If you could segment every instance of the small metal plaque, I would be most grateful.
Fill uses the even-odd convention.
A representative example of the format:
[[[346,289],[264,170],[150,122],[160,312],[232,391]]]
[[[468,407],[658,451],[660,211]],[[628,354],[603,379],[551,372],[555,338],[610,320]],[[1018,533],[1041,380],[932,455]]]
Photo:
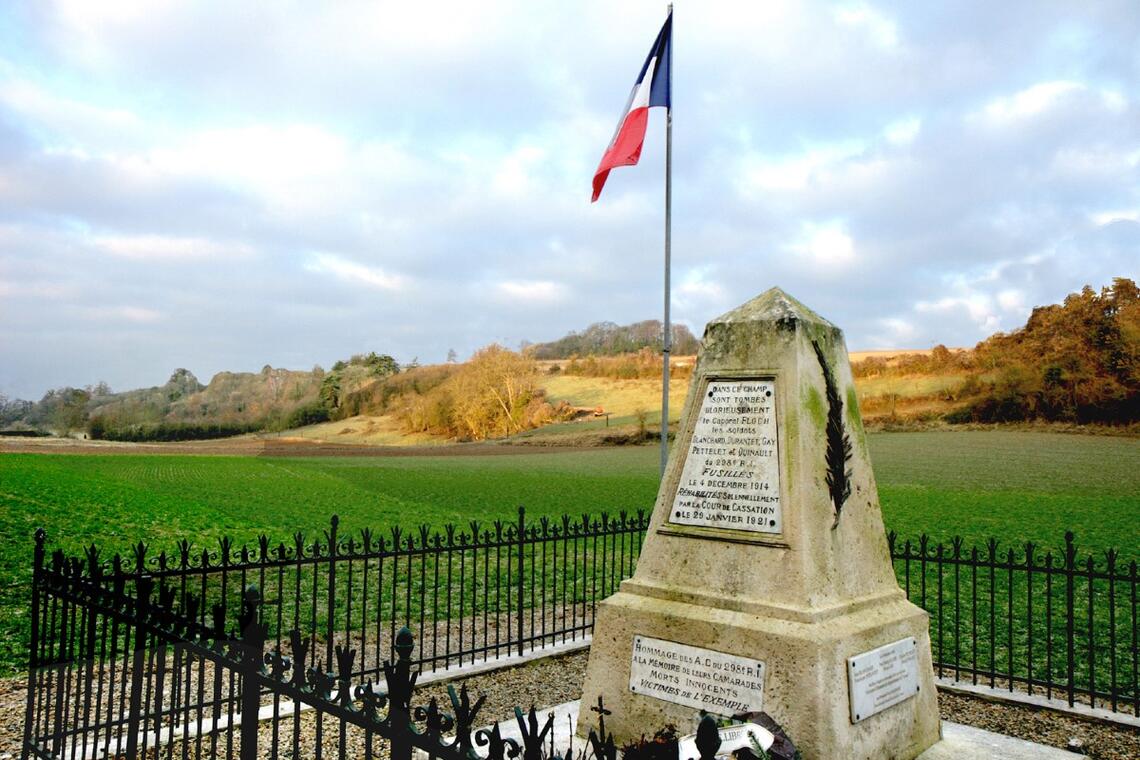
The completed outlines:
[[[629,691],[724,716],[762,710],[765,664],[758,660],[643,636],[634,636]]]
[[[915,638],[909,637],[848,658],[848,668],[851,722],[857,723],[913,696],[919,691],[917,657],[917,643]]]
[[[782,533],[782,517],[775,403],[775,380],[771,379],[711,380],[705,389],[669,517],[670,523],[776,534]]]

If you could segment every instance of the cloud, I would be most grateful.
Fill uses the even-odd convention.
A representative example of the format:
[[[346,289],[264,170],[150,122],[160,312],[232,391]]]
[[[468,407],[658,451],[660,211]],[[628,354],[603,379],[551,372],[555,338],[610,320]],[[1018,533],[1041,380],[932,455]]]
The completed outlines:
[[[678,282],[674,294],[674,301],[679,308],[696,310],[725,302],[725,290],[710,267],[702,267],[698,266],[683,273]]]
[[[190,238],[155,235],[137,235],[131,236],[118,235],[94,237],[92,242],[101,250],[111,255],[128,259],[144,261],[153,260],[169,261],[248,258],[256,255],[251,246],[244,244],[237,244],[203,238]]]
[[[158,322],[165,317],[160,311],[143,307],[122,305],[118,306],[102,306],[83,309],[83,315],[85,319],[92,319],[102,321],[121,321],[131,323],[147,324]]]
[[[528,304],[556,305],[565,301],[568,296],[566,288],[560,283],[542,280],[532,281],[509,280],[497,283],[493,286],[497,299],[502,302],[521,302]]]
[[[815,146],[794,154],[777,156],[751,155],[741,162],[741,190],[749,194],[764,193],[805,189],[811,184],[820,182],[826,175],[839,169],[844,163],[862,154],[867,147],[860,139],[838,143]]]
[[[572,9],[507,0],[453,8],[442,27],[437,6],[359,0],[316,8],[175,0],[96,3],[69,1],[0,8],[5,47],[0,62],[0,393],[38,397],[46,387],[106,379],[118,388],[160,382],[178,365],[200,374],[280,362],[305,368],[370,349],[427,362],[497,341],[549,340],[599,320],[626,322],[660,317],[665,116],[654,111],[639,167],[615,170],[599,203],[589,204],[589,180],[663,12],[659,6],[586,0]],[[677,8],[673,134],[673,318],[695,327],[777,284],[843,327],[853,348],[973,345],[992,329],[1013,329],[1033,306],[1135,271],[1140,239],[1140,109],[1135,61],[1136,15],[1127,4],[1055,7],[1021,0],[978,6],[776,0]]]
[[[913,142],[921,130],[922,121],[920,117],[912,116],[892,122],[885,127],[884,136],[889,143],[900,146],[907,145]]]
[[[946,296],[933,301],[918,300],[913,306],[916,313],[969,319],[985,335],[999,330],[1003,324],[1010,323],[1003,318],[1012,314],[1022,321],[1028,316],[1028,310],[1025,305],[1025,293],[1017,289],[1005,288],[993,293],[983,286],[964,286],[959,289],[963,294]],[[1000,284],[998,278],[994,276],[993,281]]]
[[[802,255],[813,269],[826,277],[835,276],[853,265],[857,259],[856,249],[853,238],[847,233],[841,222],[816,223],[804,222],[800,236],[788,246],[794,254]]]
[[[145,122],[136,114],[125,108],[104,107],[55,93],[26,79],[16,77],[0,83],[0,107],[19,115],[21,119],[35,124],[46,130],[50,136],[49,141],[61,147],[111,143],[123,144],[145,131]]]
[[[1117,90],[1094,88],[1083,82],[1064,80],[1038,82],[1013,94],[994,97],[979,110],[968,115],[968,119],[989,128],[998,129],[1011,129],[1027,122],[1041,119],[1060,111],[1080,108],[1082,104],[1117,115],[1124,113],[1127,109],[1127,98]]]
[[[880,11],[866,4],[857,4],[836,8],[833,12],[834,19],[841,25],[856,28],[867,34],[869,39],[878,47],[888,50],[898,47],[899,43],[898,29],[896,23]]]
[[[330,275],[344,282],[387,291],[395,291],[409,286],[407,278],[387,272],[381,268],[368,266],[354,262],[333,254],[317,253],[304,268],[314,273]]]

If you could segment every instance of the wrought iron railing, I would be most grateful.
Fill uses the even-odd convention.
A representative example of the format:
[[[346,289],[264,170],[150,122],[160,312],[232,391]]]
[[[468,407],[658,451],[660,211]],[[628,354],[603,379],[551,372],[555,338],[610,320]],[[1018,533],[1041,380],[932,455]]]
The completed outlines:
[[[63,648],[38,662],[30,686],[23,758],[237,757],[241,760],[334,756],[411,760],[415,749],[438,760],[506,760],[522,756],[520,760],[616,760],[616,747],[602,725],[576,754],[572,745],[556,748],[551,731],[553,714],[541,723],[533,706],[528,715],[515,708],[521,741],[503,737],[497,723],[488,729],[476,729],[483,697],[472,703],[466,688],[449,688],[450,714],[433,698],[425,705],[413,705],[413,692],[420,673],[413,664],[414,635],[406,626],[396,634],[392,658],[382,664],[383,682],[353,683],[355,649],[336,645],[334,661],[312,663],[312,639],[290,630],[287,642],[266,652],[269,625],[263,620],[261,595],[254,585],[245,589],[236,628],[230,628],[220,606],[215,607],[211,626],[194,622],[198,601],[191,593],[187,610],[172,605],[174,592],[160,584],[156,600],[154,580],[138,577],[131,588],[116,581],[109,588],[74,564],[46,571],[41,586],[59,602],[56,619],[77,623]],[[124,646],[107,660],[103,645],[108,627],[122,629]],[[718,741],[701,746],[702,760],[712,760]]]
[[[1034,695],[1140,716],[1140,629],[1138,625],[1138,562],[1122,562],[1117,551],[1109,548],[1100,562],[1092,553],[1080,559],[1073,533],[1067,532],[1062,553],[1041,552],[1034,543],[1003,549],[992,539],[983,547],[966,547],[960,537],[948,544],[932,544],[925,535],[917,541],[900,541],[893,532],[888,537],[897,577],[911,601],[929,611],[932,652],[937,675],[959,682]]]
[[[235,711],[240,712],[241,683],[195,640],[229,641],[224,625],[243,605],[243,589],[257,586],[267,644],[273,652],[291,652],[296,631],[306,631],[303,645],[310,661],[357,684],[381,680],[401,626],[419,629],[420,649],[412,664],[431,671],[584,640],[592,628],[595,602],[614,592],[619,582],[633,573],[647,524],[645,513],[528,523],[520,507],[517,523],[469,524],[467,531],[450,526],[440,532],[392,530],[382,536],[366,530],[355,536],[342,536],[336,517],[321,539],[310,542],[298,533],[290,544],[271,545],[264,537],[253,548],[222,540],[217,548],[197,550],[184,541],[173,555],[151,552],[140,542],[127,560],[117,554],[106,561],[94,546],[81,559],[56,551],[47,559],[43,531],[37,532],[33,575],[29,689],[26,722],[28,752],[57,756],[59,747],[127,749],[113,737],[158,737],[176,725],[193,725],[210,735],[209,756],[232,749]]]
[[[306,667],[356,685],[380,682],[402,626],[418,629],[420,646],[411,663],[429,671],[582,640],[592,629],[595,604],[633,573],[648,522],[645,514],[527,523],[521,509],[516,523],[469,524],[468,528],[342,536],[335,518],[321,540],[236,547],[226,540],[215,549],[196,550],[184,541],[171,556],[136,544],[130,558],[103,559],[94,546],[82,557],[46,556],[44,533],[36,535],[25,756],[103,757],[127,751],[127,742],[161,742],[164,748],[193,740],[196,753],[224,757],[237,750],[242,699],[257,699],[276,747],[280,731],[292,732],[291,747],[308,735],[299,712],[278,713],[278,706],[306,703],[297,695],[252,675],[259,689],[243,691],[241,673],[218,659],[235,638],[225,627],[248,602],[243,590],[256,585],[266,648],[274,656],[305,660]],[[896,573],[909,598],[930,613],[933,654],[938,674],[956,681],[1021,692],[1140,715],[1136,561],[1123,565],[1116,551],[1080,559],[1071,533],[1061,554],[1040,553],[1034,545],[1000,551],[996,542],[967,550],[959,538],[947,545],[901,540],[889,535]],[[268,673],[281,675],[282,661],[270,660]]]
[[[421,648],[416,664],[435,670],[582,639],[593,627],[593,602],[614,592],[621,580],[632,575],[648,520],[645,512],[529,522],[520,506],[516,521],[477,522],[432,531],[426,525],[410,532],[398,527],[382,532],[367,529],[346,536],[335,515],[321,537],[311,540],[296,532],[290,541],[273,544],[263,535],[254,545],[238,545],[226,537],[213,547],[196,547],[184,539],[173,552],[152,552],[144,542],[133,545],[130,556],[105,558],[92,546],[81,560],[60,556],[59,560],[101,570],[101,583],[128,582],[144,576],[167,586],[182,609],[191,595],[200,601],[193,612],[199,624],[207,624],[216,604],[224,612],[239,607],[241,590],[251,582],[263,590],[270,636],[277,644],[291,628],[315,632],[329,661],[338,642],[359,649],[353,677],[378,677],[398,627],[405,624],[420,631]]]

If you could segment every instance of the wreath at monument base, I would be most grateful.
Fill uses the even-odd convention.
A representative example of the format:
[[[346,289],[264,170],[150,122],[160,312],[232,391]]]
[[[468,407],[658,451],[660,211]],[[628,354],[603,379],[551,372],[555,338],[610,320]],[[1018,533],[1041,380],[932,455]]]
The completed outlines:
[[[670,724],[659,730],[649,739],[644,735],[638,740],[622,746],[619,751],[622,760],[720,760],[731,758],[738,760],[800,760],[800,753],[780,725],[766,713],[760,712],[736,716],[722,725],[712,716],[707,714],[703,717],[696,733],[688,736],[679,736],[676,727]]]

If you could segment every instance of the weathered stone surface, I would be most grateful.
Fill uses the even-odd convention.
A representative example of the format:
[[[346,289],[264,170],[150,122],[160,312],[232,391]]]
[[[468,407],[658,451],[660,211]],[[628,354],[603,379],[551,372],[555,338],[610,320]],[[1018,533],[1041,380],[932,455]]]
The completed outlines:
[[[931,667],[927,614],[907,602],[894,577],[842,331],[776,288],[709,323],[636,573],[599,607],[583,699],[592,704],[600,694],[613,712],[606,725],[621,739],[636,738],[649,727],[673,722],[683,733],[695,730],[696,711],[689,707],[630,691],[631,652],[635,635],[741,656],[764,663],[763,705],[749,705],[751,712],[766,712],[782,725],[806,758],[913,758],[939,738],[939,721]],[[847,658],[910,636],[918,641],[919,693],[856,724],[850,718]],[[738,398],[741,416],[756,428],[718,439],[710,413],[710,390]],[[723,517],[734,512],[748,516],[760,504],[778,503],[778,531],[749,529]],[[703,498],[716,502],[714,526],[678,516],[678,491],[685,487],[689,510]],[[772,423],[762,417],[774,413],[776,469],[741,460],[736,450],[755,457]],[[762,490],[751,483],[776,484],[779,502],[738,498]],[[702,467],[684,470],[696,444]],[[580,733],[589,729],[590,716],[584,716]]]

